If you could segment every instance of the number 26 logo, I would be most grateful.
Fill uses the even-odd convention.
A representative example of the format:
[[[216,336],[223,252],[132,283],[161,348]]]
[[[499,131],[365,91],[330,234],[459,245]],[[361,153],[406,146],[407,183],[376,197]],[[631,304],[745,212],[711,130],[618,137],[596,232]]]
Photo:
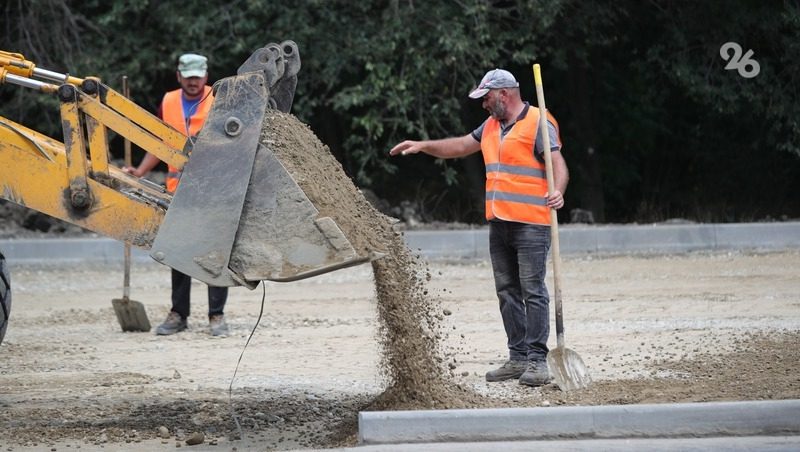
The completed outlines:
[[[729,61],[725,68],[727,70],[737,70],[742,77],[747,78],[752,78],[758,75],[760,71],[760,66],[758,62],[751,58],[754,53],[751,48],[742,56],[743,49],[737,42],[725,42],[720,48],[720,55],[723,60]],[[733,50],[733,56],[729,53]]]

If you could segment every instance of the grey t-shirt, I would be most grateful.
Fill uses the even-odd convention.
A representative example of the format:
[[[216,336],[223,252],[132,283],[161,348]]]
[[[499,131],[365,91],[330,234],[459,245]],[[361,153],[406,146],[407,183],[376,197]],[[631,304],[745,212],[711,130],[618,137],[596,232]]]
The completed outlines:
[[[558,134],[554,124],[548,119],[548,132],[550,140],[551,152],[558,152],[561,148],[561,143],[558,138]],[[508,134],[515,124],[526,116],[531,104],[525,101],[525,106],[515,122],[507,125],[501,124],[501,140]],[[538,159],[542,160],[542,156],[544,149],[543,139],[541,134],[537,134],[535,145],[535,154]],[[485,120],[479,127],[474,130],[471,134],[476,141],[480,142],[486,122]]]

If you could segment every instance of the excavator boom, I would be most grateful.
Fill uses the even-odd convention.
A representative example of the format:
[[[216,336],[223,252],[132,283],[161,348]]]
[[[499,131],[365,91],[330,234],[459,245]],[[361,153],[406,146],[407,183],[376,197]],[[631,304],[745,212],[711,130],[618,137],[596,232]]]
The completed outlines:
[[[321,215],[274,152],[274,144],[259,141],[271,109],[290,112],[301,62],[295,42],[287,41],[278,44],[272,43],[254,52],[235,74],[214,84],[215,99],[205,124],[196,138],[189,139],[94,77],[80,78],[41,69],[18,54],[0,51],[0,83],[19,85],[59,97],[64,139],[63,143],[0,116],[0,181],[3,198],[147,250],[155,260],[214,286],[255,286],[259,280],[289,281],[303,278],[371,260],[380,254],[358,252],[333,219]],[[174,196],[148,181],[126,174],[110,162],[108,143],[109,129],[184,172]]]

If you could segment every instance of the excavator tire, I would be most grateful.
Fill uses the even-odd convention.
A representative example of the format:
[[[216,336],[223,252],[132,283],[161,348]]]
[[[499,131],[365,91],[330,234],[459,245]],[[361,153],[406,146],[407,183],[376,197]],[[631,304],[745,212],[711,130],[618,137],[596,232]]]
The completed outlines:
[[[11,297],[10,276],[7,268],[5,259],[2,253],[0,253],[0,343],[1,345],[7,329],[10,313],[11,305]]]

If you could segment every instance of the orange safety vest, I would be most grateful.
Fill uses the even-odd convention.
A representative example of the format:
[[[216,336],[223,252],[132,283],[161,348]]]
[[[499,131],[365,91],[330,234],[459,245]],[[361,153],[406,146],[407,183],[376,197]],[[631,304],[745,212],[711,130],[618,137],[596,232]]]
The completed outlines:
[[[540,126],[539,121],[540,116],[538,108],[529,107],[526,116],[518,121],[501,141],[501,127],[499,121],[490,117],[484,127],[481,139],[481,148],[486,168],[486,190],[485,207],[487,220],[497,219],[532,224],[550,225],[550,210],[546,205],[545,195],[548,193],[545,164],[534,157],[534,146]],[[558,134],[558,125],[553,116],[548,112],[548,118],[554,125]]]
[[[182,90],[179,89],[168,92],[164,95],[162,102],[161,111],[163,121],[188,137],[197,135],[202,127],[207,117],[214,99],[211,86],[205,86],[201,102],[198,104],[197,111],[189,118],[188,125],[183,111],[182,98]],[[182,172],[172,165],[168,165],[168,173],[166,179],[166,188],[169,193],[175,193]]]

